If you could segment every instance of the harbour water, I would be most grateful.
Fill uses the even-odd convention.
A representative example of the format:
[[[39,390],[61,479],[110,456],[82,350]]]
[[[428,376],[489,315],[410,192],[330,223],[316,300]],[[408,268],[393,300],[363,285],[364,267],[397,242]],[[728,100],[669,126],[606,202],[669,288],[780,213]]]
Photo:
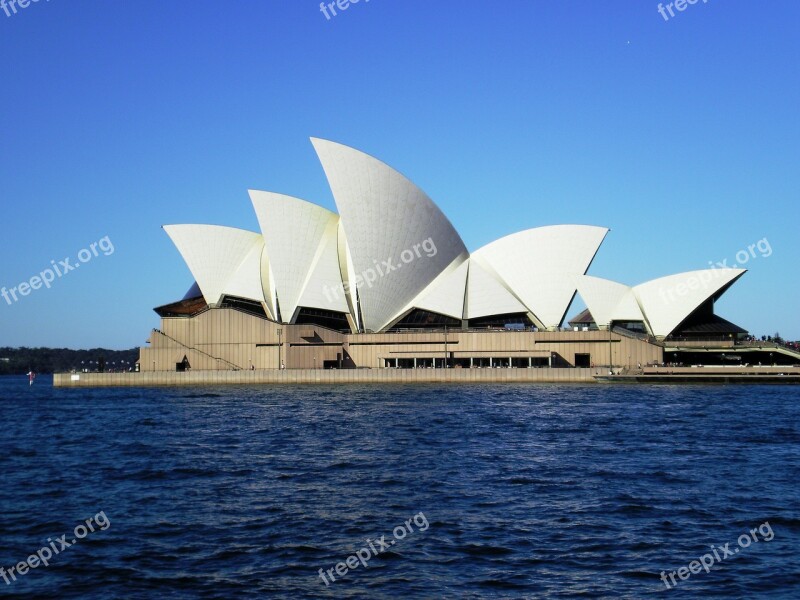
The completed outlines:
[[[0,561],[9,583],[0,578],[3,597],[122,598],[650,598],[800,598],[800,388],[791,386],[375,385],[77,389],[56,388],[43,376],[30,388],[26,377],[0,377],[0,478]],[[19,569],[17,564],[50,547],[49,564]],[[692,562],[715,551],[721,557],[707,570],[688,569]]]

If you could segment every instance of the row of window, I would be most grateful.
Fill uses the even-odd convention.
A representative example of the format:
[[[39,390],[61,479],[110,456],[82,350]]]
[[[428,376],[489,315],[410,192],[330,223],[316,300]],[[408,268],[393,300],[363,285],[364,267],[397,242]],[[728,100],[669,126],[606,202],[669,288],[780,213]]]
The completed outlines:
[[[384,364],[385,368],[399,368],[403,369],[420,368],[537,368],[553,366],[549,357],[483,357],[461,358],[443,358],[384,358]]]

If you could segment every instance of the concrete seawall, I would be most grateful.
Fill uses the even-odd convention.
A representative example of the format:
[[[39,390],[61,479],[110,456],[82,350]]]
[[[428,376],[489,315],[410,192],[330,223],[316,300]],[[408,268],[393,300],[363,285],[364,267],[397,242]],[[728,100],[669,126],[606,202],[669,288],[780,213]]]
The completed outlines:
[[[53,376],[53,387],[139,387],[162,386],[277,384],[339,384],[362,383],[435,383],[442,382],[465,383],[510,383],[519,382],[542,383],[594,383],[594,375],[602,373],[602,369],[580,368],[504,368],[498,369],[358,369],[333,370],[311,369],[232,371],[209,370],[205,371],[120,373],[58,373]]]
[[[722,367],[707,366],[703,367],[649,367],[644,369],[639,373],[629,373],[610,376],[602,374],[597,378],[599,382],[628,383],[668,383],[672,384],[691,383],[755,384],[771,383],[782,384],[795,384],[800,383],[800,367],[780,366],[740,367]]]

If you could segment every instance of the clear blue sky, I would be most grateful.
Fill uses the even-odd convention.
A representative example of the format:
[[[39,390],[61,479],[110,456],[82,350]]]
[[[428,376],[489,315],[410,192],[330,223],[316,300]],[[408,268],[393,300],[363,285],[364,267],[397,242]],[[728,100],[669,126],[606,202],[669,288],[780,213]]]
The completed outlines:
[[[473,250],[501,236],[534,226],[564,223],[598,224],[612,228],[589,273],[631,284],[736,258],[736,253],[766,237],[773,254],[748,260],[749,272],[719,301],[717,313],[754,332],[798,339],[800,166],[800,4],[796,1],[701,0],[665,22],[654,1],[364,0],[327,21],[314,0],[238,0],[234,2],[41,0],[8,17],[0,9],[0,149],[0,286],[14,287],[51,265],[108,236],[115,248],[10,305],[0,297],[0,346],[140,347],[158,320],[151,308],[181,298],[193,279],[160,225],[170,223],[214,223],[258,230],[247,193],[249,188],[283,192],[336,208],[308,136],[326,137],[364,150],[405,173],[437,202]]]

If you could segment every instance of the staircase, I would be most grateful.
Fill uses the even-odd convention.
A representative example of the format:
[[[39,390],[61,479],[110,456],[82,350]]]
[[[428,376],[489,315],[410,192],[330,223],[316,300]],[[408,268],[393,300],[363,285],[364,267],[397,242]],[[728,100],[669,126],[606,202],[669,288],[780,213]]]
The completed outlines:
[[[243,370],[243,368],[223,358],[217,357],[197,348],[191,347],[170,336],[162,331],[154,328],[152,331],[188,350],[202,354],[216,361],[223,363],[233,370]]]

